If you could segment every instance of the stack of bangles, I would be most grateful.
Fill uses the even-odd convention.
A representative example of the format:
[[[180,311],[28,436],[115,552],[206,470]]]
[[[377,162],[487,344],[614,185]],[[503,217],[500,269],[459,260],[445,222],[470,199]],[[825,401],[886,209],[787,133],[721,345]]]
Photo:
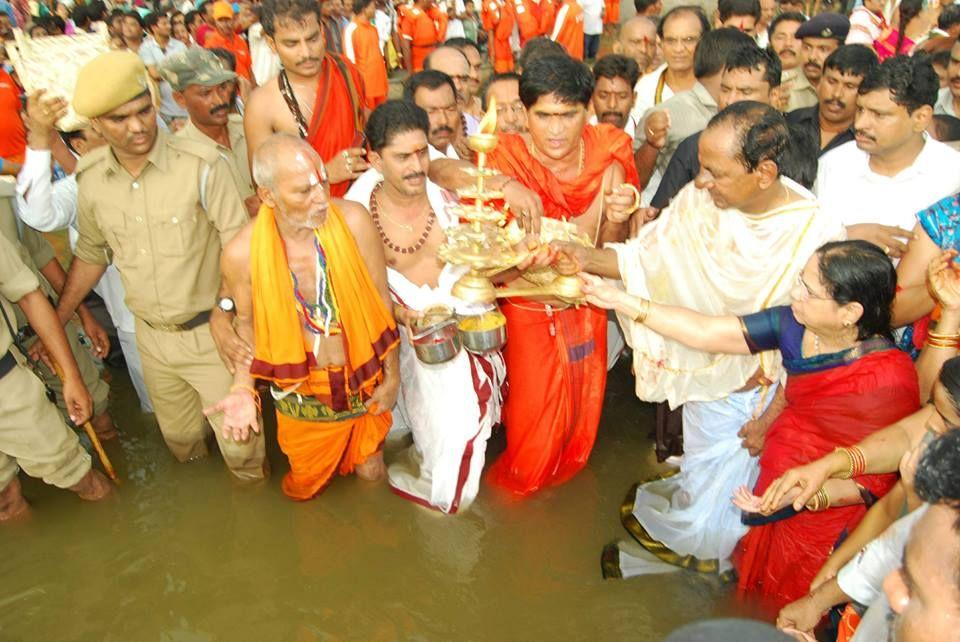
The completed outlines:
[[[260,394],[253,387],[240,384],[235,384],[230,387],[230,392],[239,391],[244,391],[249,393],[253,398],[257,407],[258,413],[262,411]]]
[[[805,505],[806,509],[811,512],[817,512],[825,510],[830,507],[830,499],[825,487],[821,487],[816,493]]]
[[[940,333],[929,332],[925,344],[933,348],[954,349],[960,348],[960,334],[938,334]]]
[[[640,303],[639,305],[640,311],[633,317],[633,321],[640,324],[644,323],[649,313],[650,305],[650,299],[640,299]]]
[[[834,452],[840,452],[848,459],[848,469],[842,474],[836,476],[841,479],[851,479],[864,473],[866,466],[865,456],[860,448],[856,446],[846,448],[837,448]]]

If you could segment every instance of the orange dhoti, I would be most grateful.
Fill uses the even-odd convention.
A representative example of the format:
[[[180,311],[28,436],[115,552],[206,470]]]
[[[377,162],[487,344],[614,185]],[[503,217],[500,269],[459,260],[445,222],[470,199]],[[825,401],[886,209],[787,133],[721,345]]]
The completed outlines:
[[[560,484],[571,478],[585,466],[595,440],[603,403],[606,374],[606,313],[591,306],[556,310],[525,300],[510,301],[501,307],[507,319],[507,344],[504,352],[509,382],[509,391],[502,416],[506,430],[507,448],[491,469],[490,480],[494,484],[520,494],[528,494],[546,486]]]
[[[285,476],[282,483],[283,492],[292,499],[303,500],[310,499],[323,490],[335,474],[346,475],[379,451],[392,422],[390,412],[375,416],[368,413],[357,395],[351,398],[350,409],[337,413],[314,397],[330,398],[329,370],[311,370],[309,381],[301,385],[295,392],[275,401],[279,446],[290,462],[290,470]]]

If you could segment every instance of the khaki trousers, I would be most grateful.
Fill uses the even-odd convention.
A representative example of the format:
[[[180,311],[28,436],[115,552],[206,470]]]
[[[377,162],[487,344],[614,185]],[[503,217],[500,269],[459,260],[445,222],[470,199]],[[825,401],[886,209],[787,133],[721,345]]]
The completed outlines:
[[[81,446],[76,434],[66,425],[56,407],[47,400],[44,385],[27,367],[18,365],[0,380],[0,489],[5,488],[21,468],[30,476],[43,479],[46,483],[62,488],[68,488],[78,483],[91,468],[91,457]]]
[[[93,417],[99,416],[108,410],[109,393],[110,387],[100,376],[100,372],[88,349],[80,343],[79,338],[80,327],[75,321],[71,320],[66,325],[64,329],[72,352],[76,361],[84,384],[87,388],[94,402]],[[62,392],[62,384],[58,376],[45,365],[40,363],[37,371],[44,381],[56,393],[56,404],[65,418],[67,418],[66,407]],[[34,344],[38,339],[34,336],[24,344],[28,348]]]
[[[137,346],[142,360],[144,378],[162,435],[171,452],[181,462],[193,460],[207,455],[208,420],[202,413],[203,408],[214,405],[228,394],[234,379],[222,362],[216,349],[208,323],[185,332],[170,332],[153,329],[138,318],[136,329]],[[264,469],[265,451],[262,430],[243,443],[223,438],[221,432],[222,414],[208,418],[225,463],[234,475],[243,480],[263,479],[266,475]]]

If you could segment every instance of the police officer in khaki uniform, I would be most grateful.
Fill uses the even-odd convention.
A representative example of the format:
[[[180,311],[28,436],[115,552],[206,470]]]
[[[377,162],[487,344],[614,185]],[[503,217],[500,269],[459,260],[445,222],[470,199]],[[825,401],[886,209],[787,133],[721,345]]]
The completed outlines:
[[[242,117],[231,113],[237,75],[224,67],[221,59],[207,49],[192,47],[164,58],[157,70],[172,87],[174,99],[189,113],[189,122],[177,132],[178,136],[215,146],[218,152],[230,165],[241,196],[249,206],[255,205],[250,214],[255,215],[260,199],[256,197],[250,170]]]
[[[73,103],[76,113],[89,118],[108,145],[86,154],[77,166],[79,237],[58,312],[64,321],[102,275],[111,256],[123,279],[128,307],[137,318],[136,334],[147,386],[165,442],[180,462],[206,456],[207,423],[201,410],[227,395],[233,380],[217,354],[208,323],[211,308],[217,303],[221,285],[219,263],[222,246],[249,220],[228,164],[212,146],[158,132],[154,99],[144,65],[134,53],[112,50],[93,59],[79,71]],[[240,444],[221,434],[222,416],[210,418],[225,464],[238,479],[257,480],[267,476],[262,432]]]
[[[35,274],[20,258],[16,248],[0,233],[0,384],[0,522],[20,515],[28,510],[17,475],[19,468],[51,485],[72,490],[85,500],[98,500],[109,494],[109,483],[102,474],[91,468],[91,457],[81,446],[75,433],[67,427],[55,406],[47,400],[43,383],[23,362],[23,355],[15,350],[11,329],[14,323],[13,303],[17,303],[47,348],[49,354],[60,366],[64,374],[63,395],[70,418],[78,424],[90,418],[92,402],[71,352],[64,332]]]

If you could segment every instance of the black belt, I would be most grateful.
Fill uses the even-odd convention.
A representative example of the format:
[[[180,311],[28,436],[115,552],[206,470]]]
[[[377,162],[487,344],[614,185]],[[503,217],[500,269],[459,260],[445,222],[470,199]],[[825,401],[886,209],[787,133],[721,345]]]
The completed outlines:
[[[183,332],[188,331],[205,324],[209,322],[210,315],[210,311],[208,310],[199,313],[184,323],[178,324],[170,324],[154,323],[144,320],[144,323],[153,329],[166,332]]]
[[[0,379],[7,375],[17,364],[17,362],[13,355],[13,353],[8,350],[4,356],[0,360]]]

